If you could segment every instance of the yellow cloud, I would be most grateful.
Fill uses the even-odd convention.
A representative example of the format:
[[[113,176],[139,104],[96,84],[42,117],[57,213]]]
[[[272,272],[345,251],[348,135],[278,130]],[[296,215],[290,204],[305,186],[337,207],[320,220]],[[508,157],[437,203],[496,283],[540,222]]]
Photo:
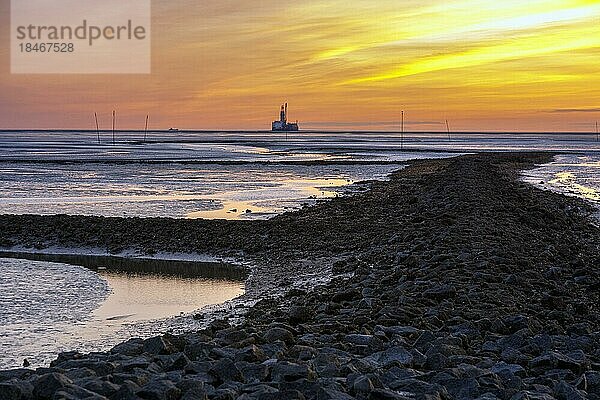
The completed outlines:
[[[392,71],[377,75],[353,79],[343,82],[347,84],[352,84],[388,80],[413,75],[449,69],[472,67],[494,62],[515,59],[521,59],[529,57],[562,52],[600,47],[600,28],[580,29],[575,31],[571,30],[548,35],[538,35],[512,40],[496,45],[481,47],[458,53],[423,58],[406,64]]]
[[[381,14],[367,15],[373,23],[367,29],[361,28],[362,34],[343,36],[341,40],[348,40],[352,43],[321,51],[314,56],[315,61],[339,57],[358,51],[373,48],[410,43],[430,44],[437,42],[448,42],[478,40],[487,37],[492,37],[509,32],[549,26],[555,24],[588,20],[600,15],[600,3],[591,1],[538,0],[526,2],[510,0],[501,2],[495,1],[468,0],[459,2],[449,2],[408,10],[399,7],[395,10],[384,9]]]

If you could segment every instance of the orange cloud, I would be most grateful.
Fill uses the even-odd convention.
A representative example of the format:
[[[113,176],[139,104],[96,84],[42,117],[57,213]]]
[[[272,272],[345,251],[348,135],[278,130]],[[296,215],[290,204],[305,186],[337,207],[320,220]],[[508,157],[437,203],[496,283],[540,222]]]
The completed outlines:
[[[567,0],[496,1],[492,0],[300,0],[295,2],[234,0],[230,1],[155,0],[153,4],[153,63],[151,76],[89,75],[14,76],[3,66],[0,72],[0,128],[90,128],[94,111],[106,113],[118,108],[121,128],[141,128],[147,112],[156,128],[175,127],[205,129],[267,129],[281,102],[288,99],[293,119],[310,122],[316,128],[352,128],[393,129],[400,109],[405,109],[412,120],[433,122],[428,125],[413,124],[414,129],[444,129],[435,123],[451,117],[454,129],[572,130],[595,116],[590,112],[548,114],[548,110],[593,108],[597,106],[600,56],[600,5],[597,1]],[[1,21],[0,39],[8,41],[8,0],[0,0]],[[8,65],[9,54],[0,52],[1,65]]]

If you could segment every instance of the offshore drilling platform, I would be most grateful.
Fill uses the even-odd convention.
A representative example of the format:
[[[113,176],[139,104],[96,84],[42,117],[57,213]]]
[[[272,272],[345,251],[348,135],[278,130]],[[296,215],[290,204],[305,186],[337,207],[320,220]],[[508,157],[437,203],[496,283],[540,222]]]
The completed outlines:
[[[287,123],[287,103],[283,104],[285,105],[281,105],[280,114],[280,120],[272,122],[272,131],[298,131],[299,129],[298,122],[292,123]]]

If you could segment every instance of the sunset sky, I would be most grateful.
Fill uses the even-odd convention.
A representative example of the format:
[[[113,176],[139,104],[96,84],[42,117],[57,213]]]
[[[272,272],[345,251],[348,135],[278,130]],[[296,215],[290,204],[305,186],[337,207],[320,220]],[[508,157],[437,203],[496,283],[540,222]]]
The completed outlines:
[[[143,129],[145,115],[150,113],[151,128],[210,129],[268,129],[283,101],[290,103],[290,119],[299,119],[301,129],[356,130],[397,130],[401,109],[406,111],[408,130],[443,130],[443,120],[448,119],[454,131],[592,131],[596,120],[600,121],[600,1],[572,0],[288,0],[157,0],[152,2],[152,73],[148,75],[11,75],[9,50],[10,0],[0,0],[0,128],[93,128],[93,111],[97,111],[103,127],[108,128],[112,108],[118,111],[120,129]]]

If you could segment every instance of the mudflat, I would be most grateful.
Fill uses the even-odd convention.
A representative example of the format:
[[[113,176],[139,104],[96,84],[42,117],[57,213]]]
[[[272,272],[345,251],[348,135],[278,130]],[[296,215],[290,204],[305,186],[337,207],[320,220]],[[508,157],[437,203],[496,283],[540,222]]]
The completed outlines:
[[[247,259],[254,265],[244,296],[259,301],[247,310],[244,321],[234,326],[225,318],[211,322],[205,330],[178,335],[163,334],[147,340],[132,339],[105,353],[63,353],[47,368],[32,370],[24,369],[0,372],[0,398],[282,399],[600,399],[600,270],[600,230],[591,217],[592,207],[580,200],[542,191],[518,180],[520,171],[551,159],[551,153],[486,153],[448,159],[416,161],[391,176],[389,181],[372,183],[368,190],[262,221],[181,220],[161,218],[132,219],[70,216],[0,216],[0,246],[101,248],[113,253],[128,249],[150,254],[157,252],[206,253]],[[326,283],[309,285],[321,276]]]

